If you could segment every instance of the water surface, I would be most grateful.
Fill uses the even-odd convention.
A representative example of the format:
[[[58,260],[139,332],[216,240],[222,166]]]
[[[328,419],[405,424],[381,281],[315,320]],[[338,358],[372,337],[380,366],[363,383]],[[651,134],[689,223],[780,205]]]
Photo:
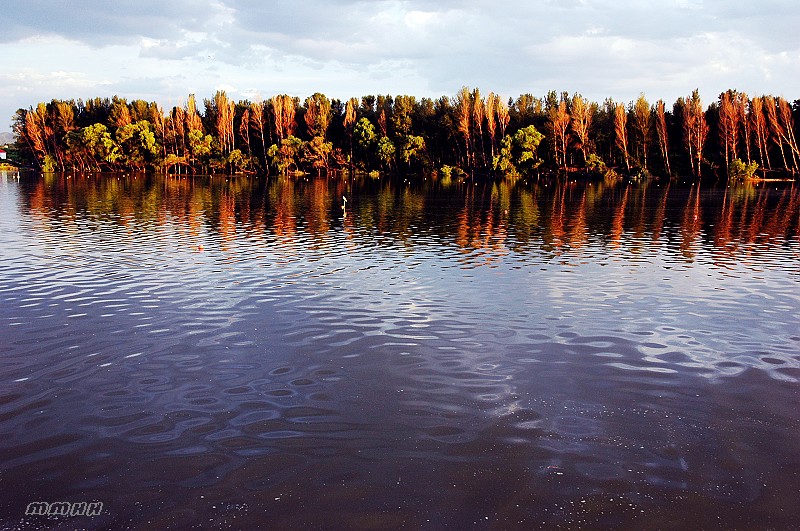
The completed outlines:
[[[41,175],[0,177],[0,528],[118,528],[453,528],[790,528],[800,521],[800,191],[790,183],[728,187],[680,183],[470,182],[250,178]],[[102,516],[53,519],[24,516],[30,501],[102,501]]]

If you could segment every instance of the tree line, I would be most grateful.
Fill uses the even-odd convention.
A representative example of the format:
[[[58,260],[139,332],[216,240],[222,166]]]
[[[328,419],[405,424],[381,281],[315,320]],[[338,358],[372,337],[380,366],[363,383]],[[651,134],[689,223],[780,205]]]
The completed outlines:
[[[24,161],[44,171],[89,171],[152,170],[176,173],[239,172],[290,174],[294,171],[321,174],[339,170],[404,173],[435,170],[450,175],[483,174],[522,175],[534,172],[581,172],[589,174],[675,175],[751,177],[757,173],[790,176],[800,175],[800,158],[795,125],[800,117],[800,102],[769,95],[750,97],[733,89],[722,93],[713,103],[704,107],[698,90],[676,100],[669,109],[663,99],[651,104],[643,94],[632,102],[592,102],[579,94],[550,92],[541,98],[526,93],[515,99],[464,87],[454,97],[421,98],[405,95],[370,95],[341,101],[316,93],[304,99],[283,94],[261,101],[232,101],[223,90],[202,101],[202,111],[194,95],[166,112],[158,103],[117,97],[80,100],[55,100],[17,111],[12,121],[17,148]]]

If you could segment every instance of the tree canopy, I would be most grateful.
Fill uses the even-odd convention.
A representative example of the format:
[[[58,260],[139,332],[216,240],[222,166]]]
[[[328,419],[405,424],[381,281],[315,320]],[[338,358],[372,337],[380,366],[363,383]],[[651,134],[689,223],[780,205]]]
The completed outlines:
[[[45,171],[139,170],[177,172],[327,173],[338,170],[413,173],[454,167],[466,174],[524,175],[539,172],[594,173],[605,170],[634,175],[750,175],[768,172],[800,176],[800,151],[797,140],[800,102],[769,95],[751,97],[731,89],[719,95],[718,99],[705,107],[697,90],[677,100],[670,109],[661,99],[652,105],[643,94],[632,102],[592,102],[578,94],[550,92],[541,98],[526,93],[515,99],[464,87],[455,96],[433,99],[402,95],[370,95],[339,101],[318,92],[304,99],[283,94],[258,102],[232,100],[220,90],[198,108],[194,94],[167,112],[156,103],[117,97],[43,102],[16,112],[13,122],[17,150],[27,164]]]

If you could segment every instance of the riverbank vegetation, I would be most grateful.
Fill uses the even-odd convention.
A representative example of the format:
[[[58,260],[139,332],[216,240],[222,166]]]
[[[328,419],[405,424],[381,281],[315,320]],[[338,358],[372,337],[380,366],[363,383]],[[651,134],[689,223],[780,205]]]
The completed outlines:
[[[745,179],[759,177],[798,177],[800,168],[796,125],[800,118],[800,102],[768,95],[752,97],[730,89],[705,107],[697,90],[668,106],[662,99],[651,104],[643,94],[633,102],[591,102],[579,94],[550,92],[541,98],[526,93],[514,99],[463,87],[455,96],[435,99],[410,96],[369,95],[342,101],[316,93],[304,99],[281,94],[264,101],[233,101],[221,90],[200,105],[192,94],[184,104],[166,110],[154,102],[116,97],[81,100],[56,100],[16,111],[13,125],[20,162],[44,171],[158,171],[170,173],[306,173],[321,175],[337,171],[410,174],[422,171],[436,171],[450,175],[529,175],[541,172],[609,176],[624,174],[633,177],[688,175]]]

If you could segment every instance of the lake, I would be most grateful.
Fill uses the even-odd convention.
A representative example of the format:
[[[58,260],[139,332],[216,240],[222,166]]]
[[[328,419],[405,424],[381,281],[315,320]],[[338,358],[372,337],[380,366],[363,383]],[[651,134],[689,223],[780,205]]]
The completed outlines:
[[[381,179],[175,177],[127,175],[2,174],[0,189],[0,528],[179,529],[195,526],[219,529],[291,528],[530,529],[534,528],[711,529],[796,528],[800,515],[800,186],[788,182],[731,186],[676,182],[611,183],[534,179],[506,182]],[[25,515],[33,502],[70,502],[75,516]],[[80,503],[100,503],[101,513],[90,517],[78,510]]]

